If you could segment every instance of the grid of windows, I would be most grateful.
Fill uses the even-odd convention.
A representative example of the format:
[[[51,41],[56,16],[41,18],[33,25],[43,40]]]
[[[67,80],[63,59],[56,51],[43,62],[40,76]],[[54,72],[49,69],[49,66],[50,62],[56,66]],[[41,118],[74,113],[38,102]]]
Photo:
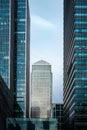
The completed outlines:
[[[25,42],[26,38],[26,28],[25,30],[26,24],[26,1],[24,0],[20,1],[22,0],[15,0],[15,35],[14,33],[15,37],[15,46],[16,44],[15,50],[16,68],[16,90],[15,88],[16,92],[16,99],[22,110],[23,112],[25,109],[25,93],[26,95],[25,88],[26,84],[25,81],[26,83],[25,76],[25,68],[26,64],[25,57],[26,53],[25,55],[26,51],[25,53],[26,41]]]
[[[65,129],[70,129],[70,128],[74,130],[74,129],[78,130],[79,129],[87,129],[87,126],[85,120],[87,120],[87,1],[85,0],[68,0],[70,1],[64,0],[64,111]],[[84,116],[85,114],[85,118],[84,120]],[[82,112],[83,110],[83,114]],[[83,123],[84,121],[84,125]],[[67,13],[68,12],[70,13]]]
[[[9,53],[10,49],[9,46],[10,48],[9,43],[9,26],[10,14],[10,10],[9,6],[10,6],[9,0],[0,0],[0,73],[2,76],[7,85],[9,85],[9,62],[10,58],[9,60]]]
[[[57,119],[57,129],[59,130],[63,130],[64,128],[63,114],[63,104],[53,104],[52,113],[52,117]]]
[[[37,117],[46,118],[51,116],[51,111],[52,95],[52,76],[51,69],[51,65],[45,63],[43,64],[39,64],[43,61],[39,61],[38,64],[34,64],[32,67],[31,82],[31,116],[33,117]]]
[[[22,114],[22,116],[26,116],[26,113],[29,114],[29,74],[29,53],[30,53],[29,46],[30,39],[29,36],[30,27],[29,10],[28,0],[0,0],[0,74],[6,83],[6,84],[11,90],[14,94],[14,104],[15,108],[14,112],[18,112],[19,114],[19,108],[23,111]]]
[[[75,64],[75,70],[79,73],[75,73],[75,80],[79,82],[83,82],[87,80],[87,72],[84,70],[87,70],[87,49],[85,48],[87,41],[87,17],[86,13],[87,15],[87,5],[86,7],[87,1],[83,0],[83,1],[81,0],[77,1],[79,0],[75,0],[75,17],[78,17],[79,19],[76,18],[75,21],[75,30],[78,32],[75,32],[75,42],[76,46],[78,41],[78,47],[75,48],[75,56],[77,64]],[[86,83],[85,88],[84,87],[80,85],[81,86],[77,89],[75,91],[76,94],[75,95],[76,104],[80,104],[78,105],[85,103],[87,106],[87,100],[86,102],[87,96],[86,98],[87,89],[87,85]],[[79,61],[78,59],[79,57]]]

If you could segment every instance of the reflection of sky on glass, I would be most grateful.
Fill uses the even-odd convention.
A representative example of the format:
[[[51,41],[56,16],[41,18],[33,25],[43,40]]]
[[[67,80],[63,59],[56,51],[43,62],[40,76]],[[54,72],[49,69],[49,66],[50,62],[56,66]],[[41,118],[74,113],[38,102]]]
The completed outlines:
[[[31,65],[35,62],[42,59],[48,62],[52,65],[53,79],[53,102],[58,102],[58,103],[62,101],[63,97],[62,95],[63,91],[62,89],[63,89],[63,70],[62,72],[63,67],[62,62],[63,64],[63,0],[30,0],[30,7],[31,25]]]

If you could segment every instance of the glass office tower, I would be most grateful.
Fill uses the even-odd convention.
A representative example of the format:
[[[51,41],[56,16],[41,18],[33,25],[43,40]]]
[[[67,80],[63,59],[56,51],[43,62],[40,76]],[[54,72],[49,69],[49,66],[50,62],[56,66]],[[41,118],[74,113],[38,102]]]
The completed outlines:
[[[86,130],[87,128],[87,1],[85,0],[64,0],[64,114],[65,128],[66,130],[70,128],[73,130]]]
[[[30,29],[29,27],[30,23],[29,14],[28,0],[0,0],[0,73],[7,85],[11,90],[14,94],[14,105],[15,109],[14,110],[15,116],[20,116],[22,117],[27,116],[28,118],[29,104],[29,52],[30,54],[29,45],[30,47],[29,42],[30,39],[29,34]],[[18,114],[19,112],[20,111],[20,115]],[[19,109],[20,107],[20,110]]]
[[[32,65],[31,83],[31,117],[35,118],[39,117],[37,118],[49,118],[51,117],[52,99],[52,78],[51,65],[48,63],[42,60],[39,61]]]
[[[9,55],[9,48],[10,50],[9,45],[9,27],[10,29],[9,23],[10,15],[9,14],[11,13],[9,13],[11,9],[10,9],[9,5],[10,7],[9,0],[0,0],[0,76],[1,74],[4,79],[7,85],[9,84],[10,75],[9,72],[9,64],[10,60]]]

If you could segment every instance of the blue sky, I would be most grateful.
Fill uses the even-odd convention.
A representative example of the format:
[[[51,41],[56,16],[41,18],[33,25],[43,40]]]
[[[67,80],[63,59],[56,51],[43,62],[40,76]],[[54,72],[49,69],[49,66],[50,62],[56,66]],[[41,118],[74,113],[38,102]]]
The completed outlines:
[[[31,50],[31,65],[39,60],[44,60],[48,62],[52,65],[53,79],[53,102],[57,103],[61,103],[63,100],[63,0],[29,0],[30,11],[31,27],[31,38],[30,42],[31,46],[30,48]]]

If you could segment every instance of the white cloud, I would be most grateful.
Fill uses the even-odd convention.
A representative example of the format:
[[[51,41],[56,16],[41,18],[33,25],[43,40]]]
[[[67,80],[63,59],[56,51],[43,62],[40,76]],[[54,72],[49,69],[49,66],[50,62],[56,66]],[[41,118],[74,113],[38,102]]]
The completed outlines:
[[[34,26],[45,29],[55,29],[56,28],[55,24],[54,24],[47,20],[37,15],[32,15],[31,18],[31,26],[33,27]]]

